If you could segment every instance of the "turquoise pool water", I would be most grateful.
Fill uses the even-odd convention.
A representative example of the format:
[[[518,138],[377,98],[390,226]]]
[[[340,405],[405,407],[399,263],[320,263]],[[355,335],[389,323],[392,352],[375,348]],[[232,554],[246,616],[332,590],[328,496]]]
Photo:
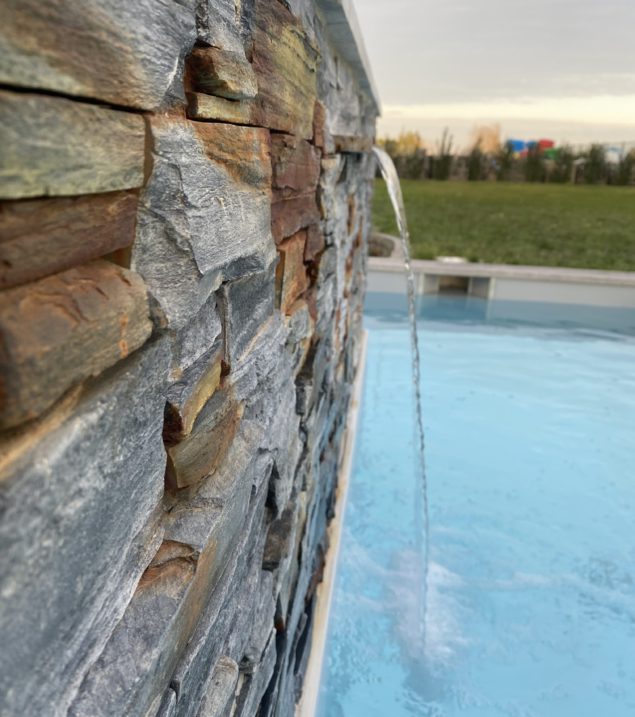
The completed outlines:
[[[430,589],[425,655],[417,639],[413,504],[415,485],[409,339],[402,306],[386,311],[387,298],[369,297],[369,341],[363,404],[336,584],[318,714],[322,717],[462,716],[471,717],[633,717],[635,710],[635,336],[632,314],[575,310],[570,319],[548,306],[494,306],[475,300],[447,298],[431,300],[422,307],[420,329],[431,523]]]

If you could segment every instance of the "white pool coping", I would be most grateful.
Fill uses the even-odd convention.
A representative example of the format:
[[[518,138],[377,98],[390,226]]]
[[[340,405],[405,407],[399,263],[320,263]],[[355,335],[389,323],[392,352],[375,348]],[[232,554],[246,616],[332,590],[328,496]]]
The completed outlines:
[[[314,614],[310,653],[303,686],[302,696],[296,708],[296,717],[314,717],[317,710],[327,640],[329,620],[337,573],[343,526],[353,465],[354,455],[363,390],[367,350],[368,333],[365,329],[361,336],[357,369],[347,416],[346,428],[340,464],[334,517],[328,528],[329,546],[326,556],[323,580],[318,587]]]
[[[540,302],[623,308],[635,308],[635,272],[621,272],[551,267],[521,266],[473,263],[454,263],[414,260],[412,264],[419,291],[423,294],[434,294],[438,292],[439,277],[460,277],[469,279],[469,295],[496,300]],[[400,258],[370,258],[368,269],[368,292],[404,293],[405,283],[403,262]]]

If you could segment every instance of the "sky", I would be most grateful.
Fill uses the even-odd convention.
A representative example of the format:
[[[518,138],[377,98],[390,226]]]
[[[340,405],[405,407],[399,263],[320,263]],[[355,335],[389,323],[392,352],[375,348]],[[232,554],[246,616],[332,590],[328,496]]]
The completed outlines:
[[[402,130],[416,130],[432,145],[447,125],[459,146],[467,143],[475,125],[500,124],[503,138],[535,139],[548,138],[573,144],[593,142],[635,142],[635,0],[354,0],[384,114],[378,124],[379,136],[396,135]]]

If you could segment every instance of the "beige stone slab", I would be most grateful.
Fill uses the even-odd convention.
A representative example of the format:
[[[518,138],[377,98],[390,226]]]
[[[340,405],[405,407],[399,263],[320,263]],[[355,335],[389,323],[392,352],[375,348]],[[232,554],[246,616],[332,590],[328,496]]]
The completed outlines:
[[[51,96],[0,91],[0,145],[2,149],[2,161],[0,165],[0,198],[9,199],[95,193],[134,188],[142,185],[144,178],[145,127],[143,117],[139,115]]]

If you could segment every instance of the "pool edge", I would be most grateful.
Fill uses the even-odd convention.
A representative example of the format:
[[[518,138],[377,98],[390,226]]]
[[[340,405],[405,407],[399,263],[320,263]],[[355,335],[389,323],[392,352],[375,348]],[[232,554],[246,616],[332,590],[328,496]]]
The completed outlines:
[[[448,279],[464,279],[466,293],[483,299],[581,305],[633,309],[635,305],[635,272],[624,272],[569,268],[469,263],[450,263],[435,261],[413,260],[412,267],[419,294],[440,294],[440,286]],[[405,290],[405,282],[403,260],[398,258],[384,258],[370,257],[368,264],[368,291],[403,294]]]
[[[295,711],[296,717],[314,717],[317,711],[321,679],[324,663],[329,620],[337,571],[337,566],[340,550],[344,516],[346,511],[351,474],[353,465],[360,410],[362,401],[368,342],[368,330],[363,330],[360,339],[359,359],[346,421],[346,430],[339,470],[334,517],[328,527],[329,547],[326,555],[323,581],[318,585],[309,658],[304,680],[302,694]]]

